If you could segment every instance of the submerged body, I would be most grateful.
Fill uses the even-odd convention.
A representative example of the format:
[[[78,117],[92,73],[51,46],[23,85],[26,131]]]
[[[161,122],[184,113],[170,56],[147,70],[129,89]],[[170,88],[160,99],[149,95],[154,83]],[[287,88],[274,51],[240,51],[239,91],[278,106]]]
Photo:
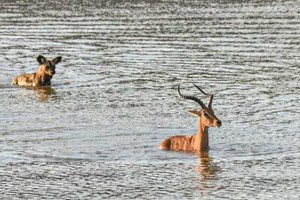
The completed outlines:
[[[25,74],[16,76],[13,80],[11,84],[13,85],[28,86],[50,86],[51,84],[52,75],[51,77],[43,78],[36,73],[32,73],[30,74]]]
[[[201,119],[199,116],[198,130],[197,134],[192,135],[188,136],[183,135],[173,136],[163,141],[160,145],[160,149],[165,150],[185,151],[190,152],[194,152],[198,151],[205,152],[209,150],[209,142],[208,131],[208,127],[202,126],[201,123]]]
[[[43,55],[42,57],[41,55],[37,57],[37,60],[40,65],[38,71],[34,73],[28,74],[19,75],[14,78],[11,84],[13,85],[26,86],[50,86],[51,84],[51,80],[53,76],[55,73],[55,65],[61,61],[62,57],[59,56],[52,60],[47,60]]]
[[[197,144],[201,145],[196,141],[200,141],[199,140],[196,133],[195,135],[187,136],[182,135],[174,136],[171,137],[163,141],[160,145],[160,149],[165,150],[185,151],[189,152],[202,151],[207,151],[209,150],[208,141],[207,139],[207,144],[203,144],[201,147],[203,148],[200,148],[200,146],[197,147],[196,143]]]
[[[173,136],[163,141],[160,145],[160,149],[166,150],[170,150],[187,151],[194,151],[193,145],[191,144],[194,144],[195,137],[196,135],[187,136],[181,135],[177,136]]]

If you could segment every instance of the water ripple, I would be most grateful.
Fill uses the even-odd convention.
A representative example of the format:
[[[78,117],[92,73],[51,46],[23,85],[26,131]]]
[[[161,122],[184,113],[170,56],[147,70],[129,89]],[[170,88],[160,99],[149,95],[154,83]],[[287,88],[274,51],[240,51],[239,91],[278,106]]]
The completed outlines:
[[[5,198],[106,198],[123,199],[132,198],[193,199],[197,198],[212,199],[224,198],[237,199],[265,198],[280,199],[296,199],[297,195],[299,156],[299,91],[300,86],[299,49],[299,6],[297,1],[218,1],[129,1],[50,1],[25,0],[17,3],[6,0],[0,5],[0,89],[1,163],[0,172],[4,185],[2,189]],[[176,87],[181,82],[183,92],[193,95],[200,95],[191,82],[198,83],[205,91],[215,94],[214,103],[215,112],[224,124],[220,129],[210,128],[210,157],[199,158],[189,154],[158,151],[158,144],[167,137],[178,134],[193,134],[196,130],[196,119],[189,116],[186,110],[198,108],[194,103],[178,98]],[[57,73],[53,79],[51,87],[35,89],[14,87],[10,86],[11,79],[18,74],[34,72],[38,66],[36,58],[39,53],[51,58],[61,55],[64,59],[57,66]],[[200,96],[206,103],[207,98]]]

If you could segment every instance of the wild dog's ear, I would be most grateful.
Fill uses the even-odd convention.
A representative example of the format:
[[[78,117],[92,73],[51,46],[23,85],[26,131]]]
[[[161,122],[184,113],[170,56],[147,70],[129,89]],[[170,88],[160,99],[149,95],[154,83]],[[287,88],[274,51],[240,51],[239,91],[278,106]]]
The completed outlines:
[[[56,57],[56,58],[52,60],[55,64],[59,63],[62,59],[62,57],[60,56],[58,57]]]
[[[41,65],[45,63],[46,62],[46,58],[44,56],[40,55],[37,57],[38,64],[39,63]]]
[[[200,112],[197,110],[188,110],[188,112],[189,112],[194,116],[198,116],[196,117],[200,116]]]

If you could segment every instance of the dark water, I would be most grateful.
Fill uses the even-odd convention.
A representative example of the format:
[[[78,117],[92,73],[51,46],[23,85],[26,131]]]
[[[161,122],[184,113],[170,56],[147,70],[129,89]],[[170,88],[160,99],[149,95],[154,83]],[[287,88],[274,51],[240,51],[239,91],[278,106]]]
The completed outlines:
[[[300,86],[300,1],[294,1],[148,1],[41,1],[27,0],[14,2],[6,0],[0,6],[0,156],[1,198],[6,199],[16,198],[35,199],[198,199],[298,199],[300,195],[300,150],[299,146]],[[199,94],[191,82],[197,83],[206,91],[215,94],[214,107],[216,115],[223,121],[222,128],[210,128],[210,155],[196,155],[185,153],[159,151],[158,146],[163,139],[173,135],[195,133],[197,120],[188,114],[185,110],[198,108],[196,103],[179,99],[176,90],[177,84],[181,82],[184,93]],[[36,89],[10,87],[11,79],[18,74],[34,72],[38,66],[35,58],[41,54],[51,58],[61,55],[64,59],[58,64],[51,88]]]

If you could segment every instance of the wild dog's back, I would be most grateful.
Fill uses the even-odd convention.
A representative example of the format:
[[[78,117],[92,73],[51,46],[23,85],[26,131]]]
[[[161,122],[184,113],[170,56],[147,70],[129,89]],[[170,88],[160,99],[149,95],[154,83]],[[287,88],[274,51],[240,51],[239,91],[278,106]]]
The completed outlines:
[[[35,79],[36,73],[31,73],[33,74],[25,74],[16,76],[11,83],[13,85],[29,86],[36,86]]]

